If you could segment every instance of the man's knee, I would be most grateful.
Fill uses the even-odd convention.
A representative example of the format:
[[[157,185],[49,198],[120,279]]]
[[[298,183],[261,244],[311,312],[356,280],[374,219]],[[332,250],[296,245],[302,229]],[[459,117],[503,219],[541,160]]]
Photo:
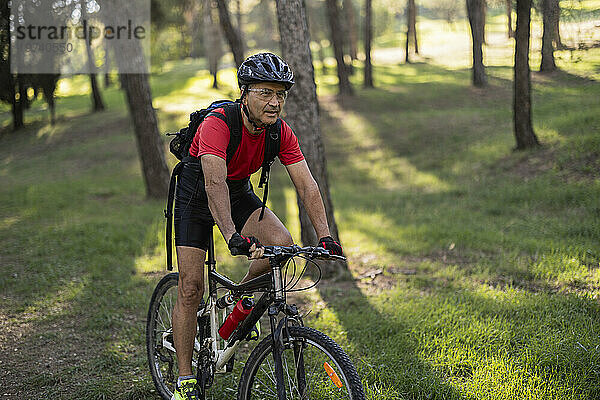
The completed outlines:
[[[274,233],[272,240],[274,244],[274,245],[285,246],[290,246],[293,244],[293,240],[291,235],[287,229],[283,229]]]
[[[178,294],[178,303],[185,308],[195,308],[200,304],[204,290],[204,272],[203,267],[205,255],[205,251],[200,249],[182,246],[177,246],[178,266],[179,271]]]
[[[265,235],[265,240],[263,244],[269,245],[288,246],[293,245],[293,240],[291,235],[289,231],[282,225],[280,226],[276,226]]]
[[[180,300],[182,306],[192,308],[198,307],[202,299],[204,292],[204,283],[202,277],[195,274],[191,275],[185,275],[180,273],[178,289],[178,300]]]

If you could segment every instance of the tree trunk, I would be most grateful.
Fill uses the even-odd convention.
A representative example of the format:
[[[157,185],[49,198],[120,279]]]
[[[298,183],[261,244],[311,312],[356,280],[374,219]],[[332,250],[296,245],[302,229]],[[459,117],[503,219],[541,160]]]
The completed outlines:
[[[296,83],[291,91],[286,105],[287,113],[286,119],[295,130],[310,169],[319,186],[324,202],[331,234],[338,241],[339,237],[329,190],[326,165],[319,123],[319,110],[311,51],[309,46],[310,40],[307,23],[305,4],[303,0],[277,0],[276,3],[283,58],[287,61],[294,72]],[[317,243],[318,239],[306,212],[298,198],[300,214],[302,242],[307,245]],[[322,264],[323,272],[326,276],[335,275],[347,268],[346,262],[337,262]]]
[[[237,69],[241,65],[245,58],[244,55],[244,47],[240,33],[232,24],[229,11],[225,2],[225,0],[216,0],[218,8],[220,24],[223,32],[227,40],[234,57]]]
[[[88,69],[90,81],[91,88],[92,104],[93,105],[92,110],[94,112],[103,111],[105,108],[97,81],[96,76],[96,71],[95,58],[91,46],[91,38],[87,38],[85,41],[86,48]],[[87,18],[86,2],[80,0],[81,12],[81,18],[85,21]]]
[[[539,146],[539,142],[533,130],[531,114],[531,87],[529,61],[529,51],[531,12],[531,0],[517,0],[516,46],[515,53],[513,106],[514,120],[514,131],[516,139],[516,149],[519,150]]]
[[[147,196],[151,198],[164,198],[168,195],[169,172],[165,160],[163,143],[159,134],[156,114],[152,104],[152,97],[147,74],[121,74],[121,83],[126,95],[128,107],[133,121],[138,151],[141,159],[142,169]]]
[[[372,33],[372,0],[365,0],[365,17],[364,38],[365,54],[364,83],[364,87],[369,88],[375,87],[374,86],[372,74],[371,51]]]
[[[412,3],[411,24],[412,28],[413,42],[415,54],[419,55],[419,49],[417,37],[416,22],[417,12],[417,8],[415,2],[415,0],[410,0]]]
[[[93,107],[93,112],[103,111],[105,108],[102,98],[98,83],[97,82],[97,75],[94,73],[89,74],[92,93]]]
[[[509,38],[514,38],[515,34],[512,25],[512,1],[514,0],[506,0],[506,9],[507,19],[508,31],[507,33]]]
[[[352,0],[343,0],[343,10],[345,14],[347,25],[349,44],[349,54],[352,60],[358,60],[358,29],[356,19],[356,12],[354,8]]]
[[[482,36],[482,43],[485,44],[486,44],[485,26],[487,18],[487,1],[485,0],[481,0],[482,4],[482,19],[483,23]]]
[[[99,86],[97,82],[97,77],[94,57],[89,40],[85,40],[88,59],[89,76],[90,80],[92,101],[93,106],[92,109],[93,112],[103,111],[105,108]]]
[[[108,44],[108,40],[107,40],[103,42],[105,46],[104,61],[104,86],[105,88],[109,88],[112,84],[111,80],[110,71],[110,60]]]
[[[264,33],[263,38],[269,41],[276,41],[275,29],[274,25],[274,21],[272,17],[275,13],[273,9],[274,3],[272,0],[260,0],[259,8],[260,12],[260,16],[259,23],[261,27],[261,31]]]
[[[55,125],[56,121],[56,112],[55,101],[54,97],[51,97],[47,99],[47,101],[49,108],[51,125]]]
[[[540,69],[541,72],[552,72],[557,69],[554,56],[553,38],[554,39],[553,11],[552,2],[555,0],[542,0],[543,30],[541,56],[542,54]]]
[[[353,90],[349,80],[348,69],[344,61],[342,29],[339,18],[339,9],[337,0],[326,0],[329,24],[330,24],[331,34],[335,57],[337,62],[337,71],[339,82],[339,95],[353,95]]]
[[[219,28],[215,20],[212,4],[213,4],[212,0],[203,0],[203,30],[204,28],[203,39],[205,48],[205,52],[208,60],[210,74],[213,76],[213,88],[218,89],[218,78],[217,80],[219,61],[223,54],[221,37],[219,34]]]
[[[21,104],[20,101],[15,98],[15,99],[12,104],[12,109],[11,107],[13,118],[13,128],[15,131],[20,129],[24,127],[23,109]]]
[[[20,129],[23,125],[23,119],[22,110],[18,104],[16,96],[17,90],[15,76],[11,72],[11,66],[12,56],[11,52],[10,23],[10,8],[11,4],[6,0],[0,1],[0,100],[11,105],[12,121],[14,130]]]
[[[4,54],[0,54],[0,60],[2,60],[2,79],[6,79],[4,86],[7,93],[7,97],[4,97],[5,93],[0,93],[4,101],[11,103],[11,111],[13,119],[13,128],[15,131],[24,127],[24,123],[22,103],[17,98],[18,91],[19,93],[17,76],[11,73],[12,51],[11,52],[10,35],[0,35],[2,46],[0,49]],[[2,3],[0,10],[2,14],[2,19],[0,19],[0,26],[5,32],[9,32],[9,19],[10,11],[8,1]],[[6,59],[2,58],[6,54]]]
[[[133,124],[136,143],[141,165],[147,197],[158,199],[167,197],[170,177],[169,171],[165,160],[164,146],[159,133],[156,113],[152,103],[152,97],[148,73],[141,72],[148,71],[149,67],[144,55],[141,45],[138,41],[130,40],[116,40],[112,44],[121,82],[121,87],[125,93],[126,100]],[[118,19],[114,14],[118,14],[119,19],[127,19],[128,15],[135,14],[135,1],[121,2],[117,0],[107,0],[101,4],[105,6],[102,15],[109,24]]]
[[[39,91],[40,89],[48,106],[50,114],[50,121],[51,125],[54,125],[56,121],[55,98],[55,93],[60,74],[38,74],[33,76],[32,85]]]
[[[186,23],[188,34],[191,39],[189,51],[189,56],[192,58],[199,58],[202,54],[202,46],[200,30],[200,13],[201,5],[199,0],[186,0],[183,5],[184,11],[183,15]]]
[[[553,45],[555,50],[563,50],[567,47],[562,43],[559,26],[560,24],[560,5],[559,0],[549,0],[550,4],[550,18],[552,29],[552,39]]]
[[[236,0],[236,17],[238,30],[240,33],[240,35],[243,39],[242,25],[243,27],[242,20],[242,15],[241,0]]]
[[[415,54],[418,54],[418,48],[416,32],[416,7],[415,0],[408,0],[407,5],[407,26],[406,41],[406,45],[405,52],[406,50],[405,62],[410,64],[410,54],[411,48],[414,49]]]
[[[485,68],[483,61],[483,46],[485,26],[484,11],[484,0],[467,0],[466,4],[472,36],[472,49],[473,55],[472,78],[473,85],[477,87],[482,87],[487,84],[487,80]]]
[[[21,106],[23,110],[30,110],[31,102],[28,96],[28,89],[30,86],[30,74],[18,74],[19,88],[18,86],[19,99]]]
[[[22,84],[22,79],[17,75],[16,79],[13,79],[13,86],[15,89],[13,93],[12,99],[13,99],[12,103],[13,125],[14,130],[18,130],[24,127],[24,115],[23,104],[22,99],[20,94],[19,94],[22,90],[20,88]],[[17,94],[19,95],[17,100]]]

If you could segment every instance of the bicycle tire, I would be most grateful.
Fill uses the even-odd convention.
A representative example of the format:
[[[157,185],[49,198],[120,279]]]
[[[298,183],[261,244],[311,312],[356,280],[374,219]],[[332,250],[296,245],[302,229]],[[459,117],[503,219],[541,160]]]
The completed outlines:
[[[284,335],[284,348],[282,358],[285,370],[284,377],[286,381],[286,399],[340,399],[361,400],[365,399],[361,381],[356,369],[347,355],[333,340],[323,333],[312,328],[292,326],[288,328],[288,335]],[[249,357],[242,372],[238,389],[238,400],[259,400],[272,398],[277,399],[274,376],[268,376],[273,373],[272,362],[272,338],[270,334],[259,343]],[[310,370],[306,376],[311,380],[315,378],[314,382],[309,381],[303,397],[296,381],[295,385],[292,378],[296,376],[295,371],[291,375],[289,371],[290,363],[286,361],[294,357],[294,345],[301,346],[304,362],[304,368]],[[323,363],[325,359],[340,378],[342,389],[338,388],[327,374]],[[269,379],[261,380],[262,375]],[[265,363],[269,370],[262,367]],[[295,361],[291,367],[297,367]],[[315,385],[310,388],[311,382]]]
[[[155,387],[161,397],[165,400],[171,400],[178,375],[177,363],[175,353],[167,349],[163,351],[162,344],[162,335],[171,329],[171,317],[174,304],[173,295],[176,300],[177,290],[173,292],[172,288],[176,288],[178,284],[178,273],[170,273],[163,277],[156,286],[151,298],[148,312],[146,330],[146,344],[148,364]],[[163,371],[161,367],[161,362],[172,363],[169,370]],[[162,356],[163,358],[170,361],[161,361]]]

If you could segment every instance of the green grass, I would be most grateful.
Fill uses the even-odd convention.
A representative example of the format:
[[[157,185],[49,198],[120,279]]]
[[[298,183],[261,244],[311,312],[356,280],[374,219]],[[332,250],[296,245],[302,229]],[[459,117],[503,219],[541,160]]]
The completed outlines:
[[[600,201],[600,128],[599,83],[588,79],[597,76],[598,49],[578,53],[579,61],[561,60],[562,72],[548,76],[533,74],[533,123],[543,148],[526,152],[513,152],[510,43],[499,43],[488,68],[490,88],[472,89],[464,55],[442,53],[435,40],[468,40],[466,33],[423,21],[430,29],[422,42],[427,58],[410,65],[379,61],[375,67],[376,90],[359,89],[354,99],[336,100],[335,75],[317,76],[330,182],[342,242],[349,258],[353,281],[325,282],[299,299],[311,312],[306,321],[338,340],[357,363],[369,399],[594,399],[600,397]],[[0,266],[0,350],[2,394],[58,399],[152,399],[153,387],[145,364],[144,335],[145,313],[150,294],[164,271],[163,202],[146,200],[132,129],[121,92],[114,88],[104,92],[109,111],[92,116],[85,77],[62,80],[58,100],[59,123],[50,128],[41,100],[25,115],[29,127],[15,134],[4,128],[0,134]],[[191,111],[213,99],[236,96],[232,70],[221,71],[222,90],[214,91],[203,61],[166,63],[150,77],[162,132],[182,127]],[[269,203],[298,239],[297,207],[294,192],[282,167],[274,170]],[[246,263],[229,258],[222,241],[218,240],[219,268],[238,279]],[[219,385],[217,398],[234,398],[227,389],[238,382],[233,376]],[[0,127],[10,125],[8,112],[2,108]],[[374,279],[363,272],[381,269]],[[360,82],[361,66],[352,81]]]

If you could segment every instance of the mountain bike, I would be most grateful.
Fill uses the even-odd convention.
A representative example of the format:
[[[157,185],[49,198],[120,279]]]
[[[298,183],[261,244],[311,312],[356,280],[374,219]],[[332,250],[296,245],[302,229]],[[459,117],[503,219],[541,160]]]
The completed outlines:
[[[322,247],[278,246],[265,246],[263,258],[268,258],[272,271],[239,285],[216,271],[214,241],[211,234],[207,251],[208,281],[208,296],[199,307],[197,314],[198,327],[194,345],[193,370],[197,377],[200,399],[209,397],[216,375],[239,372],[240,366],[234,367],[235,356],[245,362],[241,370],[237,392],[237,400],[262,399],[344,399],[361,400],[365,399],[360,378],[348,355],[330,337],[315,329],[304,326],[302,317],[295,304],[288,304],[286,293],[304,290],[314,287],[320,279],[320,268],[314,260],[337,260],[345,257],[332,255]],[[177,293],[178,273],[169,273],[157,284],[151,299],[147,319],[146,342],[150,372],[157,391],[163,399],[170,400],[174,391],[178,376],[171,322],[171,316]],[[231,304],[223,305],[227,296],[235,299],[254,294],[260,295],[250,313],[238,326],[226,341],[218,335],[219,327],[231,309]],[[250,350],[248,335],[265,313],[269,316],[270,334]],[[312,284],[299,288],[300,281],[309,265],[317,267],[318,275]],[[303,259],[305,263],[302,269],[297,268],[295,259]],[[228,291],[224,296],[218,297],[223,290]]]

